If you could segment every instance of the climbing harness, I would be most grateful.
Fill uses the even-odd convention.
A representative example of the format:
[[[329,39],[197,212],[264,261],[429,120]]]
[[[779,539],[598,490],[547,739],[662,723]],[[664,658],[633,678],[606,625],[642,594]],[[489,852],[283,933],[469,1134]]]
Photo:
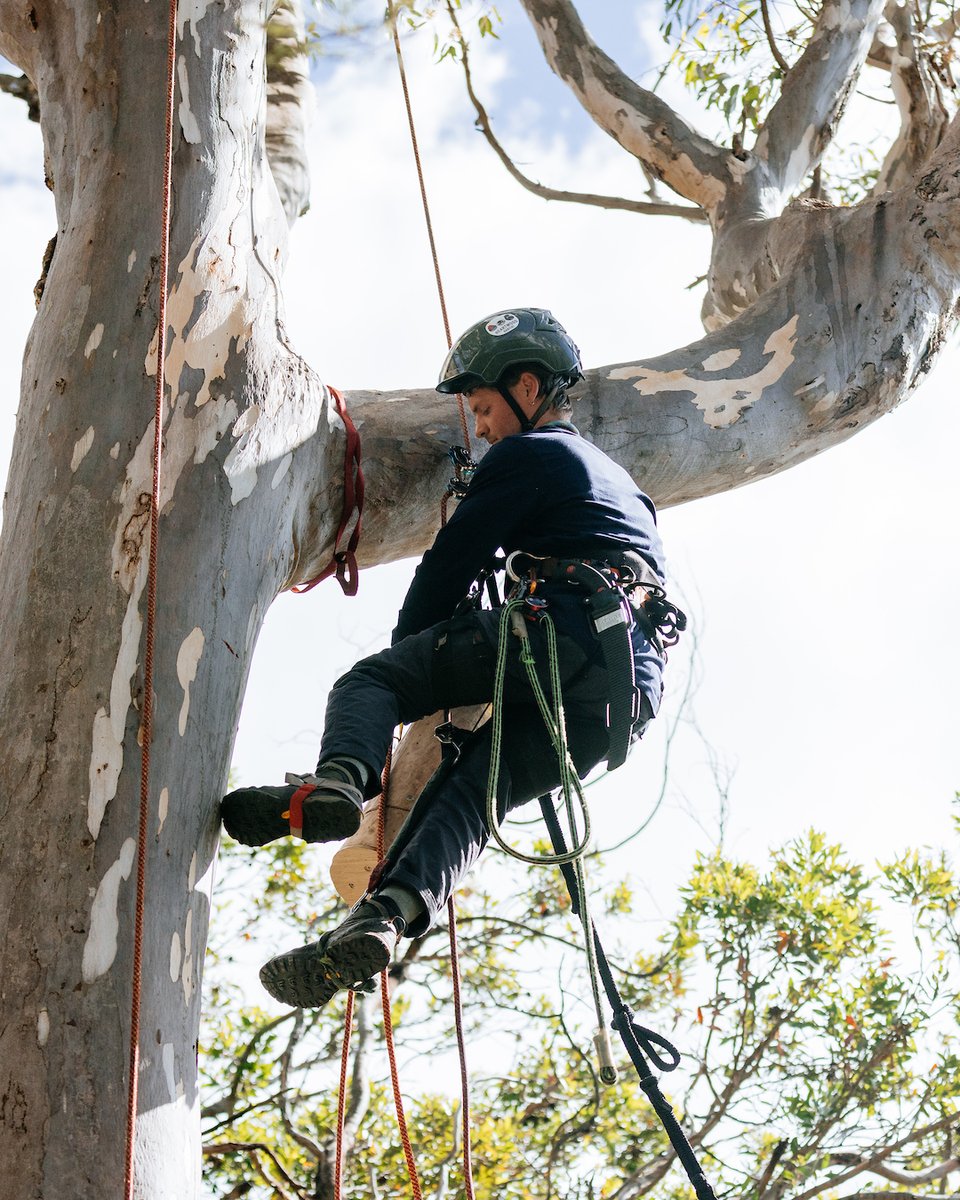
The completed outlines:
[[[612,554],[601,560],[556,558],[515,551],[506,558],[507,577],[532,592],[540,581],[558,581],[577,586],[584,595],[584,603],[601,650],[609,686],[609,733],[608,770],[614,770],[624,762],[636,728],[652,716],[649,705],[635,682],[630,626],[635,623],[662,656],[686,626],[686,616],[666,599],[662,580],[639,553],[631,550]]]
[[[333,399],[335,408],[346,430],[346,440],[344,464],[344,490],[341,517],[334,543],[334,549],[330,564],[318,575],[306,583],[291,589],[296,593],[301,594],[309,591],[319,583],[334,574],[346,596],[357,595],[359,576],[356,554],[361,534],[365,487],[362,465],[362,450],[360,436],[348,412],[343,397],[337,389],[330,387],[329,391]],[[340,542],[355,512],[356,519],[346,547],[340,550]]]

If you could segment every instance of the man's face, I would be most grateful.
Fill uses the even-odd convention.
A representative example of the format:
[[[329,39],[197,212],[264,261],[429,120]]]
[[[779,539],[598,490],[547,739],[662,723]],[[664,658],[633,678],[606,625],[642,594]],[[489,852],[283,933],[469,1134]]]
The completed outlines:
[[[520,421],[510,409],[500,393],[496,388],[482,386],[472,390],[467,396],[467,402],[475,421],[475,436],[492,445],[504,438],[520,431]]]

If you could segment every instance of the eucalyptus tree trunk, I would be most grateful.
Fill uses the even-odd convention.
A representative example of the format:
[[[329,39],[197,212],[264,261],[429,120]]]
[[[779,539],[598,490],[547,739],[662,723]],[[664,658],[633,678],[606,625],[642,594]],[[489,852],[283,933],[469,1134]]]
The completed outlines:
[[[160,1],[0,0],[0,49],[35,83],[58,226],[55,250],[26,354],[0,556],[0,832],[4,870],[0,879],[0,1150],[5,1200],[118,1195],[122,1181],[130,1012],[157,307],[167,8]],[[287,227],[306,203],[299,102],[305,79],[293,0],[183,5],[179,22],[159,574],[137,1138],[138,1195],[146,1200],[197,1195],[199,1131],[196,1056],[201,970],[222,790],[248,664],[265,611],[279,590],[315,575],[328,561],[341,502],[344,433],[323,385],[286,340],[280,297]],[[895,191],[849,211],[783,210],[802,245],[788,244],[768,203],[777,186],[785,196],[801,161],[783,147],[809,124],[784,118],[784,144],[754,151],[757,188],[742,161],[688,134],[663,110],[657,137],[636,147],[692,201],[707,208],[717,234],[710,291],[712,333],[660,358],[588,372],[578,422],[663,504],[691,499],[771,473],[838,442],[900,401],[930,365],[953,319],[958,297],[956,123],[926,164],[899,174]],[[428,544],[458,425],[447,401],[422,393],[347,395],[364,438],[368,492],[361,566],[418,553]],[[870,39],[842,21],[822,30],[847,66],[832,75],[810,58],[809,71],[841,98],[817,111],[830,124]],[[573,26],[560,56],[592,105],[619,80]],[[524,0],[532,17],[543,16],[547,55],[570,5]],[[876,21],[876,4],[848,0],[860,21]],[[633,93],[640,131],[650,128],[645,96]],[[800,133],[809,162],[824,139]],[[627,136],[630,110],[621,103],[618,130]]]
[[[3,649],[0,664],[0,817],[2,832],[2,1018],[0,1022],[0,1155],[5,1199],[112,1196],[122,1193],[131,996],[146,584],[151,484],[165,89],[166,5],[133,0],[111,4],[38,2],[1,6],[2,47],[37,84],[48,175],[56,197],[57,243],[26,354],[0,561]],[[166,363],[170,397],[164,428],[157,632],[137,1130],[138,1196],[196,1196],[199,1177],[196,1051],[202,966],[217,837],[217,810],[249,658],[264,612],[298,564],[291,528],[301,509],[316,506],[315,536],[327,535],[341,487],[332,463],[344,444],[321,384],[286,341],[278,297],[289,210],[302,208],[296,172],[286,174],[282,195],[267,162],[266,7],[257,0],[194,7],[180,27]],[[293,54],[272,92],[295,113],[297,61]]]

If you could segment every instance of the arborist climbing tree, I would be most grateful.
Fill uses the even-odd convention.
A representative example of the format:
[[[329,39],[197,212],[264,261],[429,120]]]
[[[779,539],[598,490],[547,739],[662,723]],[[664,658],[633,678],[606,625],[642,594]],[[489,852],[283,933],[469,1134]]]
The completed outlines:
[[[312,944],[277,955],[260,972],[272,997],[298,1007],[323,1006],[341,989],[362,987],[387,966],[399,938],[428,930],[485,846],[496,818],[560,785],[563,763],[538,704],[520,651],[532,648],[542,689],[549,691],[548,664],[552,657],[562,695],[561,723],[574,769],[582,777],[603,760],[617,767],[659,708],[663,688],[664,634],[672,616],[664,595],[664,557],[653,504],[626,472],[580,434],[570,419],[570,388],[582,377],[579,349],[550,311],[520,307],[493,314],[473,326],[453,345],[441,372],[438,391],[466,396],[478,436],[491,446],[477,467],[452,517],[423,557],[401,609],[390,648],[359,661],[330,692],[317,771],[277,787],[242,788],[224,797],[221,812],[226,831],[245,845],[261,845],[294,832],[310,843],[342,839],[358,829],[364,800],[375,796],[395,727],[444,708],[487,703],[501,690],[499,717],[466,740],[455,767],[438,780],[427,805],[418,805],[400,847],[372,887],[341,925]],[[505,553],[517,606],[512,630],[502,637],[500,604],[483,610],[478,583],[500,551]],[[496,811],[487,812],[490,776],[496,780]],[[555,651],[549,655],[547,619],[555,631]]]

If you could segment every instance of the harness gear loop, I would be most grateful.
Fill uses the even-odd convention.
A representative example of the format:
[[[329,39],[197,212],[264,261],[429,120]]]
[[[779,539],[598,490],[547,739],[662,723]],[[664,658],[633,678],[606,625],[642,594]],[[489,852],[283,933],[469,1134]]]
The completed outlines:
[[[356,554],[361,534],[365,487],[362,460],[361,438],[348,412],[342,395],[336,388],[328,387],[336,410],[346,430],[343,503],[331,561],[318,576],[304,584],[290,589],[298,595],[307,592],[334,573],[345,595],[354,597],[358,590],[358,567]],[[345,549],[340,550],[340,542],[355,511],[356,520]]]

